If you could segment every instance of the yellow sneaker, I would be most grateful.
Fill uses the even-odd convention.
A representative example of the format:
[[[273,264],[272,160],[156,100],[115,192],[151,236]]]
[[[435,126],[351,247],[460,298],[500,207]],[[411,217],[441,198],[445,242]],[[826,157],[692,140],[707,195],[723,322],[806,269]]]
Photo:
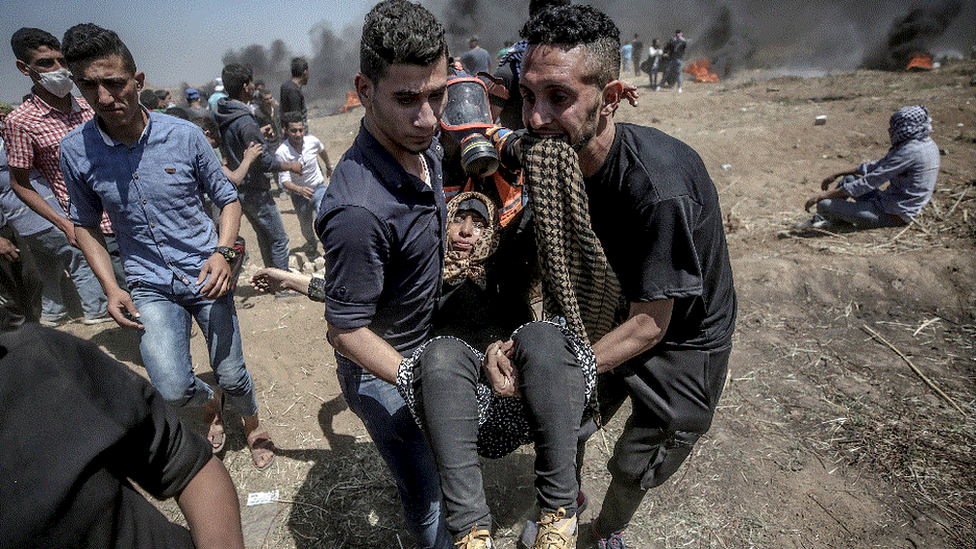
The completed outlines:
[[[471,531],[454,544],[459,549],[491,549],[494,547],[488,530],[472,527]]]
[[[575,515],[567,519],[564,508],[560,508],[555,512],[543,511],[538,526],[538,531],[532,549],[575,549],[577,537],[577,519]]]

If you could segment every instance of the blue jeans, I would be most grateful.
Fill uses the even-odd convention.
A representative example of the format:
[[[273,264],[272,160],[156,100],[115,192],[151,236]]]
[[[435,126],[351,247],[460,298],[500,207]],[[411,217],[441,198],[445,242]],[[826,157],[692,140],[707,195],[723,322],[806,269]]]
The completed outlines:
[[[244,362],[238,319],[233,300],[233,294],[229,292],[215,301],[198,294],[195,284],[187,285],[175,279],[169,291],[146,285],[135,285],[129,293],[140,314],[140,322],[146,327],[140,334],[140,351],[152,383],[168,403],[176,407],[204,405],[213,395],[212,388],[194,375],[189,346],[191,330],[191,317],[195,318],[207,342],[211,364],[218,386],[225,392],[225,405],[245,417],[255,416],[258,411],[252,380]]]
[[[350,408],[364,423],[372,439],[395,479],[408,526],[422,548],[448,549],[453,546],[441,515],[441,493],[434,457],[423,435],[395,386],[377,378],[337,352],[337,374],[343,395]]]
[[[251,224],[256,234],[259,249],[265,266],[288,270],[289,240],[276,205],[268,190],[238,189],[239,197],[244,215]]]
[[[62,318],[67,313],[61,289],[61,274],[67,270],[77,290],[85,318],[92,319],[105,316],[107,300],[96,277],[79,249],[72,247],[63,233],[54,226],[43,231],[24,237],[31,249],[37,262],[39,273],[43,281],[42,304],[42,319],[52,321]]]
[[[306,243],[306,247],[313,255],[317,255],[317,238],[314,227],[315,221],[317,217],[318,207],[325,193],[328,184],[324,182],[316,188],[311,199],[307,199],[298,195],[292,194],[291,199],[297,215],[301,231]]]
[[[850,199],[844,198],[820,200],[817,204],[817,213],[831,222],[842,221],[854,226],[859,229],[869,229],[902,226],[907,224],[903,219],[883,211],[878,190],[873,190],[859,197]],[[842,185],[846,182],[854,180],[854,176],[845,176],[837,185]]]

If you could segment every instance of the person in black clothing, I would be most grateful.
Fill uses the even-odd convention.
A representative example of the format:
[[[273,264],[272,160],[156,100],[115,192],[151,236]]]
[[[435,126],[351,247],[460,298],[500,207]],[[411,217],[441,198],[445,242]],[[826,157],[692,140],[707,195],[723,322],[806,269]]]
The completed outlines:
[[[641,66],[644,50],[644,46],[637,33],[635,33],[633,42],[632,43],[633,48],[632,53],[632,60],[635,77],[641,75]]]
[[[543,295],[556,297],[549,302],[574,326],[580,324],[569,297],[582,309],[614,293],[624,300],[623,317],[614,319],[607,333],[590,337],[601,378],[599,396],[602,418],[609,419],[629,395],[633,408],[608,464],[612,479],[599,516],[593,525],[599,548],[623,549],[623,532],[649,489],[666,481],[689,455],[695,443],[709,429],[725,380],[736,316],[736,298],[718,194],[699,155],[687,145],[655,129],[615,122],[612,116],[624,95],[624,85],[619,79],[619,31],[609,17],[589,6],[565,6],[544,11],[522,28],[528,47],[522,63],[523,116],[530,135],[540,139],[532,147],[567,149],[580,170],[578,178],[527,178],[538,240],[559,249],[575,242],[592,243],[594,236],[600,252],[583,260],[609,268],[615,276],[588,287],[550,267],[555,262],[540,244],[540,267],[543,274]],[[586,206],[588,219],[579,223],[576,235],[586,231],[586,239],[570,240],[542,227],[558,226],[545,206],[546,192],[535,193],[536,188]]]
[[[302,117],[303,122],[307,122],[307,110],[304,95],[301,88],[307,85],[309,76],[308,69],[308,63],[306,59],[302,57],[296,57],[291,60],[291,79],[283,83],[280,89],[280,113],[296,112],[300,112]]]
[[[16,231],[7,224],[0,211],[0,332],[28,322],[39,322],[41,314],[42,280],[30,249]]]
[[[493,115],[496,108],[501,111],[497,116],[500,125],[513,130],[524,128],[521,115],[522,105],[522,98],[519,86],[520,64],[526,48],[525,40],[520,40],[508,49],[506,55],[499,60],[497,69],[493,74],[494,85],[489,85],[490,97],[493,107]],[[567,5],[572,0],[529,0],[529,17],[532,17],[541,11],[551,6]]]
[[[243,160],[246,149],[253,143],[265,145],[259,157],[251,166],[242,182],[237,187],[244,215],[254,228],[262,258],[265,266],[273,266],[284,269],[288,268],[289,241],[277,207],[270,193],[270,182],[265,172],[278,172],[288,170],[301,175],[301,164],[297,162],[280,163],[275,157],[274,151],[268,148],[257,121],[246,103],[253,95],[253,79],[250,67],[238,64],[231,64],[223,67],[222,78],[228,96],[218,99],[215,117],[220,129],[225,160],[229,169],[235,171]]]
[[[688,42],[684,39],[682,31],[679,28],[675,33],[674,37],[665,44],[662,57],[668,60],[668,62],[662,82],[662,86],[669,87],[676,87],[679,94],[682,92],[682,85],[681,81],[683,68],[683,57],[687,48]]]
[[[169,549],[244,548],[237,492],[222,462],[211,454],[210,444],[179,421],[150,383],[103,353],[94,344],[55,330],[30,324],[0,335],[0,439],[0,499],[5,503],[0,518],[0,549],[32,547],[165,548]],[[190,529],[172,523],[133,486],[137,485],[156,498],[176,497]]]

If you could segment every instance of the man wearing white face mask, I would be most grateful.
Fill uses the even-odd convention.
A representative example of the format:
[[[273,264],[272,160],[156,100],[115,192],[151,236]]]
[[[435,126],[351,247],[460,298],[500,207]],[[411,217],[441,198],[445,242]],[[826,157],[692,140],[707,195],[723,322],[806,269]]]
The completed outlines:
[[[11,177],[11,187],[19,198],[33,210],[53,224],[64,233],[72,245],[77,246],[73,224],[60,212],[51,207],[32,185],[30,179],[30,169],[37,169],[49,183],[63,210],[68,212],[68,195],[59,164],[59,145],[62,138],[72,129],[91,119],[94,113],[84,99],[71,94],[73,83],[65,62],[58,39],[46,31],[33,28],[21,28],[10,38],[18,70],[33,82],[32,96],[8,115],[2,127],[2,133],[6,148]],[[101,230],[108,236],[112,235],[111,225],[106,216],[102,218]]]

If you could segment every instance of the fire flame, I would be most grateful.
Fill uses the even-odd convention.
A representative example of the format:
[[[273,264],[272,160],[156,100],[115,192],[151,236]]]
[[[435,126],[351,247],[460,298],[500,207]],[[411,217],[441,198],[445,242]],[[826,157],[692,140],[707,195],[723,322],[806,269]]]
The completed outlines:
[[[926,53],[919,52],[912,55],[905,68],[906,71],[927,71],[933,69],[933,56]]]
[[[339,114],[348,112],[354,108],[362,106],[360,101],[359,101],[357,92],[354,90],[349,90],[346,95],[347,95],[346,101],[344,105],[337,109],[333,114]]]
[[[696,82],[719,82],[719,78],[717,74],[711,72],[711,65],[709,60],[703,58],[692,63],[685,68],[685,72],[687,72],[693,76]]]

